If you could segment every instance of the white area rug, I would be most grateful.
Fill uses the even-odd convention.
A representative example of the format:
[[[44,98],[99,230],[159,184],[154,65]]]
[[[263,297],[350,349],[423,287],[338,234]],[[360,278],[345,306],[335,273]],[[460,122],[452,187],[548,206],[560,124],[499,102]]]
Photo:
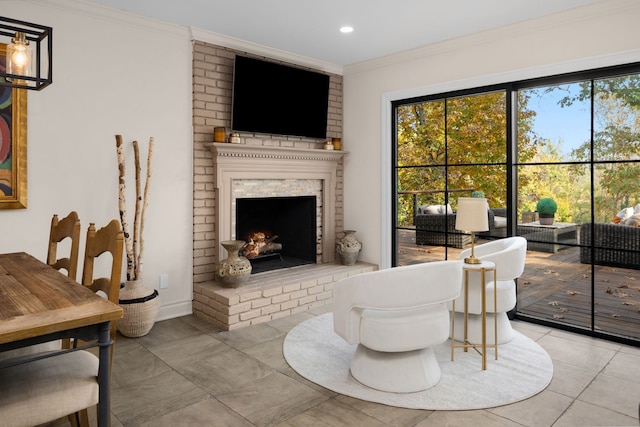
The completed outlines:
[[[466,410],[487,408],[509,404],[531,397],[547,387],[553,377],[553,364],[545,350],[532,340],[517,332],[512,342],[499,346],[499,360],[495,360],[494,349],[488,349],[486,372],[481,370],[481,356],[471,349],[466,353],[461,349],[456,349],[454,362],[451,361],[450,340],[433,349],[442,371],[442,378],[437,385],[425,391],[413,393],[390,393],[369,388],[359,383],[351,376],[349,366],[356,345],[349,345],[333,331],[332,312],[302,322],[289,332],[285,339],[283,347],[284,357],[291,367],[302,376],[313,382],[338,393],[360,399],[405,408],[435,410]]]

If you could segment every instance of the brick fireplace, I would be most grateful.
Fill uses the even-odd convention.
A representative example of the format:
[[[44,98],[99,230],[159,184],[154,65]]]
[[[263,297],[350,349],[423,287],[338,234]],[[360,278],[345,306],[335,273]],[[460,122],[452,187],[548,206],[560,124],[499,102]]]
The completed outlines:
[[[274,197],[313,196],[316,201],[316,264],[270,271],[251,276],[248,282],[239,288],[226,288],[216,281],[194,285],[194,312],[225,330],[229,330],[289,315],[331,302],[332,288],[335,281],[347,276],[373,270],[373,266],[364,263],[353,266],[342,266],[335,263],[336,215],[336,190],[338,186],[338,171],[345,152],[317,149],[252,146],[243,144],[211,143],[206,145],[211,152],[214,167],[213,184],[217,202],[214,223],[217,242],[239,238],[236,234],[236,211],[237,199]],[[217,251],[216,262],[226,257],[225,251],[220,247]]]
[[[233,69],[236,50],[200,41],[194,41],[193,64],[194,189],[193,256],[193,310],[196,315],[209,321],[225,331],[289,315],[331,302],[333,282],[343,277],[377,268],[365,263],[344,267],[335,261],[335,240],[343,228],[342,205],[342,161],[347,153],[322,150],[325,140],[275,135],[241,133],[242,144],[213,143],[214,127],[221,126],[230,129],[231,117]],[[314,195],[317,201],[316,264],[266,272],[252,276],[245,285],[237,289],[223,288],[215,279],[215,263],[227,255],[221,246],[220,241],[235,238],[235,201],[239,198],[281,196],[286,195]],[[328,72],[330,77],[327,138],[342,137],[342,76]]]

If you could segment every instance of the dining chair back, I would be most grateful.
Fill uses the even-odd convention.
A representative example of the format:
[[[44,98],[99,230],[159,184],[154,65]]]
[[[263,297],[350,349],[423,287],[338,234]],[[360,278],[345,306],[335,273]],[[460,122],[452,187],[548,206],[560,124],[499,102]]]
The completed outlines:
[[[96,231],[95,223],[91,223],[87,231],[83,270],[81,284],[86,287],[106,298],[113,303],[118,304],[123,261],[124,241],[124,236],[119,221],[114,219],[109,222],[106,226]],[[106,253],[111,254],[111,265],[109,277],[102,277],[94,278],[96,259]],[[111,340],[115,342],[116,332],[116,321],[112,321],[110,330]],[[112,344],[111,349],[111,360],[113,357],[113,351],[114,347]]]
[[[82,278],[81,283],[95,292],[102,291],[111,302],[118,303],[123,261],[124,240],[124,236],[118,221],[114,219],[109,222],[108,225],[96,231],[95,223],[91,223],[87,232]],[[96,259],[106,253],[110,253],[112,261],[109,277],[104,277],[94,278],[94,274]]]
[[[87,232],[82,277],[81,284],[104,297],[113,303],[118,304],[123,261],[124,241],[124,236],[118,221],[113,219],[106,226],[96,230],[95,224],[91,222]],[[97,259],[107,253],[111,254],[111,267],[109,271],[109,277],[94,277]],[[69,416],[72,427],[88,427],[89,423],[88,411],[84,409]],[[116,334],[116,321],[111,321],[110,338],[113,343],[110,348],[110,365],[113,365],[113,358]]]
[[[79,253],[80,233],[80,223],[77,212],[73,211],[60,221],[58,215],[54,214],[52,218],[49,239],[47,257],[47,264],[59,270],[63,269],[67,271],[67,276],[73,280],[76,280]],[[70,252],[68,257],[64,257],[58,258],[58,245],[68,237],[70,240]]]

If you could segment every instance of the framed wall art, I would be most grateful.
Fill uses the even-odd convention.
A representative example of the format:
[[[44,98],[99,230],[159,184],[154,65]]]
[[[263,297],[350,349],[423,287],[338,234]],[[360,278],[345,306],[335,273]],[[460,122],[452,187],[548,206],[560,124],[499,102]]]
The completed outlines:
[[[16,89],[0,85],[0,209],[18,209],[27,207],[27,95],[25,89]],[[6,58],[6,45],[0,43],[0,69],[4,71]]]

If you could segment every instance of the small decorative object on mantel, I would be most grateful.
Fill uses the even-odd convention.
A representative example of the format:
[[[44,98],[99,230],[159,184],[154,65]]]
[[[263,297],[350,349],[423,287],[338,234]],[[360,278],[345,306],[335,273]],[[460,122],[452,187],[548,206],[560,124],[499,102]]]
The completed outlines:
[[[148,205],[148,194],[151,176],[151,165],[154,143],[153,136],[149,141],[145,185],[143,195],[141,191],[140,175],[141,169],[139,151],[137,140],[133,142],[135,166],[136,199],[133,226],[133,233],[130,233],[125,200],[125,160],[123,143],[121,135],[116,135],[117,156],[119,171],[119,206],[120,218],[125,238],[125,246],[127,262],[127,279],[124,286],[120,291],[119,303],[123,310],[123,318],[117,321],[117,329],[126,337],[138,337],[146,335],[154,325],[160,306],[160,298],[157,290],[148,288],[143,284],[141,269],[143,261],[144,243],[143,235],[146,212]]]
[[[557,210],[557,204],[553,198],[547,197],[539,200],[536,206],[536,210],[539,215],[539,221],[541,225],[553,225],[554,221],[554,216]]]
[[[344,230],[343,233],[345,235],[336,242],[336,251],[340,257],[343,265],[354,265],[358,258],[360,252],[362,248],[362,244],[355,236],[356,230]]]
[[[236,132],[234,132],[230,134],[229,139],[229,143],[239,144],[241,143],[240,134]]]
[[[342,145],[341,138],[332,138],[332,144],[335,150],[340,150],[342,149]]]
[[[327,141],[324,145],[324,149],[327,150],[334,150],[334,147],[331,141]]]
[[[225,286],[234,288],[239,287],[249,278],[252,268],[250,261],[246,257],[238,255],[241,248],[242,249],[246,242],[242,240],[230,240],[221,242],[222,246],[228,251],[228,257],[220,261],[217,268],[217,273],[222,282]]]
[[[220,142],[224,143],[225,142],[226,134],[226,129],[223,127],[215,127],[214,130],[214,142]]]

